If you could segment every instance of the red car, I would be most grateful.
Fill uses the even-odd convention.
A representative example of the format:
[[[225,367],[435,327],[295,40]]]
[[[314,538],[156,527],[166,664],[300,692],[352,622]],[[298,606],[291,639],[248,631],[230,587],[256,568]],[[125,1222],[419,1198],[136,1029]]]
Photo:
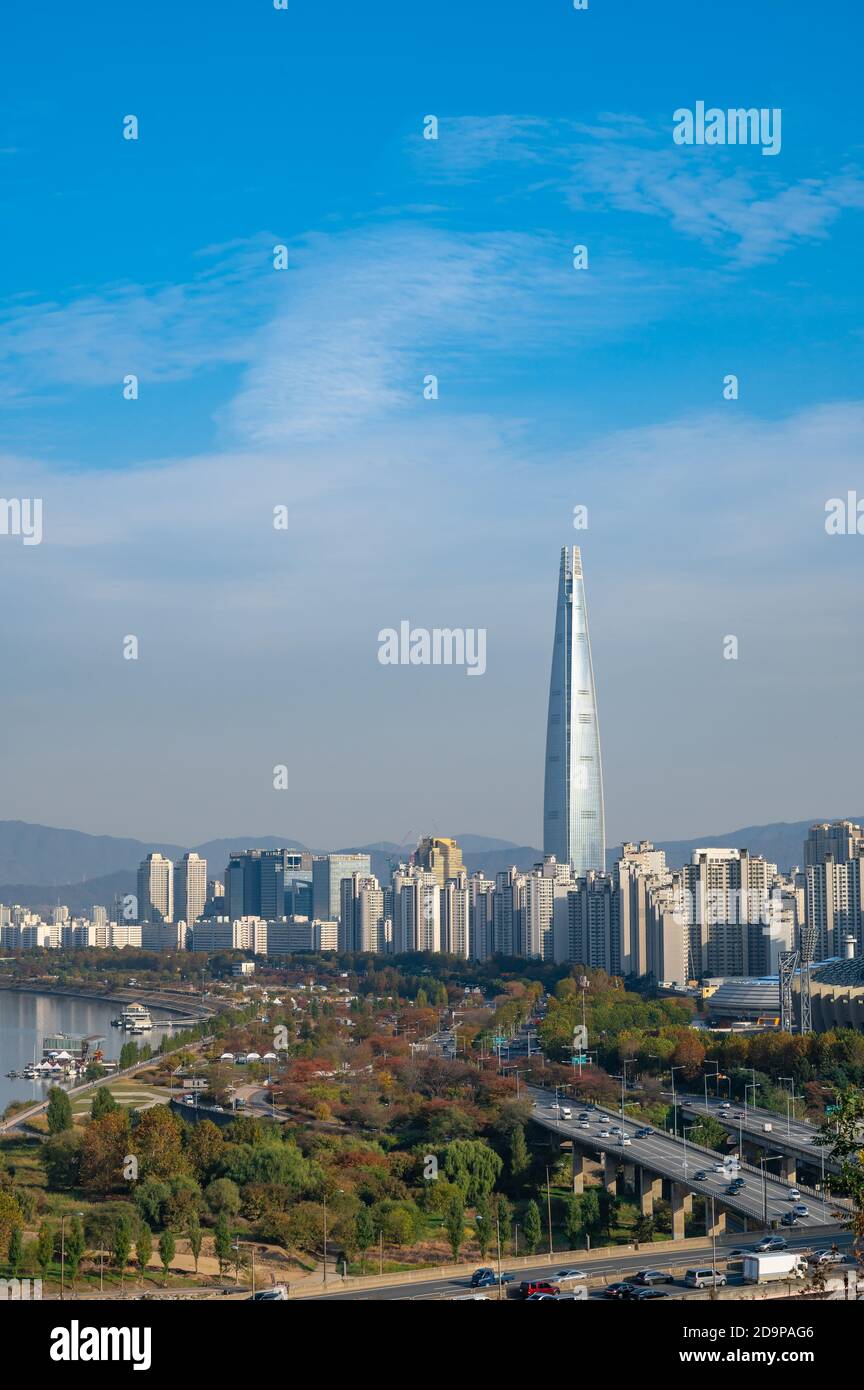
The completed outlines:
[[[557,1295],[560,1291],[559,1286],[544,1280],[534,1280],[530,1281],[523,1281],[520,1285],[520,1295],[524,1300],[533,1294],[539,1293],[553,1295]]]

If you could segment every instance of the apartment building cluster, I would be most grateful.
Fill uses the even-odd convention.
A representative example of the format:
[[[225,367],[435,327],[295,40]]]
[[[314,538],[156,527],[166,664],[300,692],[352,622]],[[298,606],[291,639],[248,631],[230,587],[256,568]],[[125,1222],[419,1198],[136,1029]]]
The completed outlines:
[[[231,853],[223,880],[207,878],[207,861],[191,851],[175,863],[154,851],[138,867],[137,898],[116,899],[111,911],[95,906],[87,918],[73,918],[66,907],[56,906],[47,922],[25,907],[0,907],[0,944],[7,947],[141,947],[148,950],[243,951],[271,958],[302,951],[441,952],[479,961],[499,955],[587,965],[621,976],[651,976],[658,982],[679,985],[705,978],[775,975],[781,952],[797,948],[815,962],[862,952],[864,939],[864,831],[852,821],[814,824],[805,842],[803,867],[783,876],[771,862],[742,848],[697,847],[683,868],[669,869],[664,852],[646,841],[624,844],[611,870],[580,873],[548,854],[528,872],[511,866],[491,878],[467,870],[455,839],[425,837],[407,862],[390,862],[389,883],[372,874],[370,854],[346,852],[315,856],[306,851],[249,849]]]

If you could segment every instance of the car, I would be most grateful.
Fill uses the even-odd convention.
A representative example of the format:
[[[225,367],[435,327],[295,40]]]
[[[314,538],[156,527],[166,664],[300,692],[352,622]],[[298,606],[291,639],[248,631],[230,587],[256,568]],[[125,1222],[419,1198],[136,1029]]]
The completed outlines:
[[[561,1291],[558,1285],[546,1280],[530,1280],[526,1281],[522,1281],[519,1286],[519,1292],[522,1298],[526,1300],[533,1295],[540,1294],[555,1296]]]
[[[835,1264],[844,1263],[846,1258],[845,1255],[838,1250],[828,1249],[822,1249],[811,1253],[808,1258],[810,1263],[817,1265]]]
[[[585,1129],[585,1130],[589,1129],[590,1125],[588,1119],[579,1121],[579,1125],[580,1129]]]
[[[632,1143],[630,1136],[626,1133],[622,1133],[619,1137],[618,1144],[624,1146],[630,1146]]]
[[[744,1256],[753,1252],[754,1247],[748,1246],[746,1247],[736,1247],[729,1251],[727,1258],[730,1259],[743,1258]]]
[[[650,1136],[654,1131],[649,1127],[641,1127],[635,1131],[635,1138],[642,1138]]]
[[[287,1287],[283,1285],[274,1285],[274,1287],[258,1291],[251,1295],[247,1301],[288,1301],[288,1295]]]
[[[796,1225],[799,1219],[797,1215],[794,1211],[788,1211],[781,1218],[781,1224],[790,1227]]]
[[[561,1283],[585,1280],[590,1276],[583,1270],[576,1268],[568,1268],[560,1271],[554,1276],[556,1282]]]
[[[709,1177],[708,1173],[704,1170],[698,1170],[694,1175],[694,1179],[697,1181],[704,1181]]]
[[[584,1120],[587,1121],[590,1117],[588,1111],[583,1111],[579,1113],[578,1118],[580,1122]]]
[[[490,1267],[481,1267],[474,1271],[470,1280],[470,1287],[475,1288],[494,1286],[499,1282],[499,1277]],[[513,1282],[514,1276],[508,1273],[502,1273],[500,1279],[501,1285]]]
[[[794,1208],[794,1214],[799,1217],[805,1217],[809,1216],[809,1207],[804,1203],[798,1203]]]
[[[724,1111],[728,1111],[731,1110],[731,1104],[728,1102],[721,1103],[719,1108]]]
[[[701,1289],[708,1287],[724,1287],[727,1282],[726,1276],[719,1271],[709,1268],[696,1268],[687,1270],[684,1280],[685,1286],[690,1288]]]
[[[554,1295],[550,1293],[538,1291],[527,1296],[525,1301],[556,1301],[558,1295]]]
[[[757,1243],[754,1248],[755,1252],[762,1253],[771,1251],[784,1250],[788,1248],[788,1242],[783,1236],[767,1236]]]
[[[733,1112],[732,1118],[738,1120],[742,1120],[745,1118],[742,1112]]]
[[[644,1301],[661,1298],[665,1298],[669,1296],[667,1291],[658,1288],[650,1287],[636,1288],[633,1293],[629,1296],[629,1301]]]
[[[801,1196],[800,1192],[796,1187],[791,1187],[787,1195],[788,1200],[799,1201]]]
[[[616,1125],[612,1125],[610,1128],[610,1133],[617,1134],[621,1133],[620,1127]]]
[[[739,1187],[733,1183],[730,1183],[725,1190],[727,1195],[737,1196],[739,1191]]]
[[[602,1292],[604,1298],[619,1300],[629,1299],[636,1290],[636,1286],[630,1282],[616,1282],[606,1287]]]
[[[640,1271],[633,1277],[633,1283],[642,1286],[649,1286],[660,1283],[673,1283],[673,1276],[667,1272],[653,1268]]]
[[[726,1175],[728,1171],[727,1164],[718,1164],[714,1166],[713,1171],[715,1174]]]
[[[611,1137],[612,1131],[607,1128],[600,1130],[600,1137]]]

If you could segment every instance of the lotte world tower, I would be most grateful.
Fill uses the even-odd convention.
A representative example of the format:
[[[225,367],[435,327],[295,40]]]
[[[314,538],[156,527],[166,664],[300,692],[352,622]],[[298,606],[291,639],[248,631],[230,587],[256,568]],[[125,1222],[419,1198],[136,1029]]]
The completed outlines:
[[[567,546],[562,549],[557,596],[555,631],[550,680],[545,771],[544,818],[544,855],[554,855],[559,863],[569,863],[577,877],[589,870],[605,871],[605,821],[599,728],[580,548]]]

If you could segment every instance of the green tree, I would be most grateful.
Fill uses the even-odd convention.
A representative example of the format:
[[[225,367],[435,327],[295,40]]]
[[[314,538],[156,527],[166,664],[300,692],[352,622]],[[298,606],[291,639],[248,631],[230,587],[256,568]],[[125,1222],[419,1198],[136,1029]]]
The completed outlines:
[[[509,1165],[510,1175],[514,1182],[520,1182],[529,1169],[530,1158],[523,1125],[515,1125],[511,1133],[509,1148]]]
[[[855,1254],[859,1264],[864,1262],[864,1141],[861,1136],[864,1128],[864,1091],[860,1087],[848,1085],[835,1093],[832,1114],[826,1118],[814,1143],[826,1150],[840,1166],[840,1174],[827,1178],[830,1189],[843,1191],[852,1199],[853,1215],[844,1225],[852,1231]]]
[[[46,1222],[43,1222],[39,1230],[36,1245],[36,1258],[42,1275],[43,1281],[47,1281],[48,1271],[54,1257],[54,1236],[53,1232]]]
[[[95,1090],[91,1104],[90,1114],[92,1119],[97,1119],[101,1116],[108,1113],[117,1108],[118,1103],[107,1086],[99,1087]]]
[[[49,1132],[53,1136],[72,1128],[73,1120],[71,1101],[66,1091],[61,1088],[54,1086],[50,1089],[46,1115]]]
[[[445,1218],[445,1227],[454,1263],[458,1258],[464,1239],[465,1210],[461,1197],[457,1196],[451,1199]]]
[[[195,1273],[198,1274],[198,1264],[203,1241],[203,1233],[197,1213],[191,1213],[186,1228],[191,1252],[194,1262]]]
[[[533,1254],[537,1249],[540,1243],[542,1235],[542,1227],[538,1203],[532,1199],[527,1205],[523,1221],[523,1235],[528,1252]]]
[[[493,1219],[490,1204],[486,1202],[479,1205],[475,1212],[475,1232],[481,1259],[485,1259],[492,1243],[495,1231],[495,1224]]]
[[[163,1284],[167,1285],[168,1277],[170,1266],[176,1252],[176,1241],[173,1232],[166,1230],[161,1235],[159,1241],[159,1250],[160,1260],[163,1267],[164,1277]]]
[[[15,1278],[19,1276],[24,1254],[22,1228],[16,1224],[12,1229],[9,1242],[8,1255],[8,1261],[11,1277]]]
[[[219,1269],[220,1278],[224,1276],[224,1271],[231,1262],[232,1246],[231,1235],[225,1211],[221,1211],[216,1219],[214,1234],[214,1247]]]
[[[375,1226],[371,1211],[367,1205],[363,1204],[358,1210],[354,1218],[355,1232],[355,1242],[361,1255],[361,1269],[365,1268],[365,1257],[367,1251],[375,1241]]]
[[[634,1232],[635,1238],[639,1244],[652,1242],[655,1234],[655,1223],[653,1217],[648,1215],[640,1215],[637,1220]]]
[[[499,1155],[484,1140],[458,1139],[447,1145],[444,1156],[444,1170],[447,1177],[460,1188],[464,1204],[475,1207],[487,1201],[503,1168],[503,1163]]]
[[[68,1270],[74,1291],[80,1267],[86,1249],[84,1231],[80,1221],[76,1216],[72,1221],[65,1235],[65,1264]]]
[[[578,1196],[572,1195],[567,1202],[565,1216],[565,1232],[569,1248],[574,1249],[583,1232],[584,1225],[582,1204]]]
[[[142,1221],[139,1227],[135,1247],[137,1264],[139,1272],[139,1281],[143,1282],[148,1265],[152,1255],[153,1245],[152,1231],[145,1221]]]
[[[111,1251],[112,1255],[112,1262],[120,1273],[122,1288],[132,1248],[132,1223],[124,1214],[116,1222],[114,1226]]]
[[[512,1237],[512,1233],[514,1214],[513,1206],[507,1197],[497,1192],[492,1199],[493,1212],[497,1222],[496,1241],[500,1237],[502,1252]]]

